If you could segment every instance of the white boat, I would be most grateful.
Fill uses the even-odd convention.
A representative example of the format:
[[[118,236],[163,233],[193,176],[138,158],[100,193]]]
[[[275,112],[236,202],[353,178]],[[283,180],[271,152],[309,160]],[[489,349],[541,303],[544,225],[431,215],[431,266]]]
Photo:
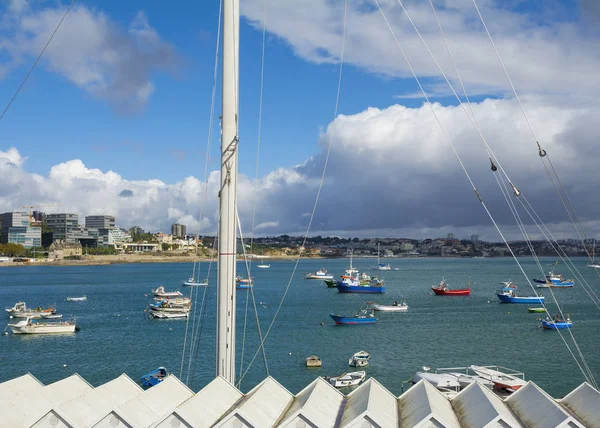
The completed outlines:
[[[155,311],[151,311],[150,315],[154,318],[159,319],[177,319],[188,318],[189,316],[189,312],[169,312]]]
[[[24,302],[17,302],[12,308],[8,308],[4,309],[10,314],[12,314],[18,312],[24,312],[27,310],[26,303]]]
[[[304,279],[327,280],[332,280],[334,275],[330,274],[329,274],[327,270],[323,268],[319,270],[315,273],[309,273],[304,276]]]
[[[261,264],[257,265],[257,268],[266,269],[270,268],[270,264]]]
[[[373,302],[367,302],[370,308],[377,311],[386,312],[406,312],[409,308],[405,301],[400,304],[395,300],[392,305],[384,305]]]
[[[423,379],[429,382],[447,397],[452,398],[460,392],[461,385],[457,377],[447,373],[435,373],[429,372],[425,366],[424,371],[418,372],[414,375],[411,381],[414,384]]]
[[[388,271],[392,271],[392,268],[390,264],[382,263],[380,261],[380,244],[378,243],[377,261],[377,265],[372,268],[375,270]],[[399,270],[397,268],[393,270],[397,270]]]
[[[172,307],[187,307],[191,306],[191,302],[190,298],[185,297],[169,298],[165,298],[155,297],[153,300],[160,303],[164,302],[169,304]]]
[[[459,383],[461,388],[464,388],[476,381],[483,385],[491,388],[494,384],[490,381],[479,376],[456,372],[450,372],[446,373],[455,377]]]
[[[31,317],[14,324],[8,324],[8,326],[14,334],[50,334],[73,333],[76,331],[76,326],[75,322],[68,321],[64,322],[32,322]]]
[[[207,286],[208,284],[208,280],[205,280],[201,282],[197,280],[193,277],[190,277],[187,281],[183,281],[182,285],[185,286]]]
[[[87,299],[86,295],[81,297],[66,297],[65,301],[86,301]]]
[[[178,312],[182,313],[189,312],[191,308],[191,303],[187,305],[182,305],[172,304],[167,301],[158,302],[149,305],[149,309],[154,312],[170,312],[174,313]]]
[[[323,378],[337,388],[353,386],[357,385],[364,381],[366,376],[366,371],[355,371],[357,372],[344,373],[338,376],[333,377],[327,376]]]
[[[11,318],[29,318],[33,319],[42,318],[43,315],[47,315],[56,314],[56,309],[52,308],[43,309],[41,306],[34,309],[27,308],[26,303],[24,302],[17,302],[13,307],[5,310],[9,313]]]
[[[588,264],[587,265],[588,268],[600,269],[600,262],[599,264],[597,260],[596,262],[595,253],[595,240],[594,238],[592,252],[592,257],[590,263]]]
[[[44,313],[40,314],[40,316],[41,319],[60,319],[64,316],[62,314]]]
[[[349,366],[358,367],[365,367],[369,365],[370,354],[368,352],[364,351],[360,351],[356,353],[349,359]]]
[[[504,389],[513,393],[526,384],[525,380],[517,376],[508,374],[503,372],[486,367],[473,365],[469,368],[480,377],[493,383],[498,388]]]
[[[153,290],[151,290],[154,296],[157,297],[180,297],[184,295],[181,292],[177,291],[165,291],[164,286],[160,285],[157,289]]]

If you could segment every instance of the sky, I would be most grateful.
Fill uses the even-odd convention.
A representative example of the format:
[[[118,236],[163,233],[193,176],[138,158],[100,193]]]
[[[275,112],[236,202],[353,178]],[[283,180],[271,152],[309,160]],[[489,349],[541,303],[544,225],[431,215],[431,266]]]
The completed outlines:
[[[374,0],[349,0],[338,116],[334,117],[344,25],[344,0],[243,1],[241,6],[240,77],[239,212],[245,234],[267,235],[305,233],[327,159],[327,168],[310,234],[370,237],[437,237],[452,232],[461,238],[477,232],[482,239],[499,240],[499,236],[466,177],[448,139],[501,230],[510,239],[519,239],[519,230],[490,165],[484,139],[495,155],[498,163],[556,237],[577,237],[574,228],[538,155],[536,143],[471,0],[433,2],[452,55],[448,52],[428,0],[378,0],[398,41],[433,104],[433,115]],[[218,118],[208,139],[219,7],[218,2],[183,2],[170,6],[155,0],[95,1],[77,1],[0,123],[0,212],[18,210],[29,204],[47,212],[74,212],[84,215],[111,214],[123,228],[138,225],[151,232],[169,231],[172,222],[187,224],[188,231],[213,234],[218,219],[219,159]],[[600,93],[600,6],[593,0],[570,1],[480,0],[476,1],[537,138],[549,156],[588,236],[600,236],[597,198],[597,122]],[[1,0],[0,5],[0,112],[5,108],[67,8],[66,0]],[[409,15],[453,88],[462,95],[461,79],[472,103],[461,106],[408,19]],[[259,150],[258,135],[263,25],[266,29],[261,137]],[[529,233],[539,238],[539,232],[518,201],[512,198]],[[220,115],[220,80],[214,116]]]

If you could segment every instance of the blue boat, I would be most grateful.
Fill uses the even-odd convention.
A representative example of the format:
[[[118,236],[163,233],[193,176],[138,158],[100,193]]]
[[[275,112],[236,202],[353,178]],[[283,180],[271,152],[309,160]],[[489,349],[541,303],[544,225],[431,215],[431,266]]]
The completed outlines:
[[[379,279],[375,277],[372,278],[364,273],[359,277],[357,272],[342,276],[343,280],[337,282],[337,288],[340,293],[384,293],[386,288],[383,279]]]
[[[545,298],[544,296],[517,296],[514,290],[515,290],[516,286],[512,284],[510,286],[504,287],[500,289],[497,293],[499,300],[503,303],[536,303],[540,304],[544,302]]]
[[[166,368],[161,366],[151,371],[146,374],[141,378],[141,382],[144,387],[151,387],[156,385],[164,380],[169,374]]]
[[[370,310],[361,310],[353,316],[335,315],[337,314],[330,313],[330,317],[334,320],[336,324],[349,325],[368,324],[372,324],[376,323],[377,319],[374,314],[374,311]]]
[[[555,320],[547,319],[541,321],[541,326],[545,329],[557,330],[562,329],[569,329],[572,327],[572,323],[569,317],[565,320],[555,318]]]
[[[544,280],[534,279],[535,282],[545,284],[549,287],[557,288],[564,287],[574,287],[574,281],[570,279],[565,279],[561,274],[557,274],[553,272],[555,271],[550,271],[546,276]]]

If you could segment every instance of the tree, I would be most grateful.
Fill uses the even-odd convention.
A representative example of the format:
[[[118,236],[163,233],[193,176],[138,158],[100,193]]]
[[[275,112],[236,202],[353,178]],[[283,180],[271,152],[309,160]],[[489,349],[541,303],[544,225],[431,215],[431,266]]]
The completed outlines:
[[[161,247],[162,249],[162,251],[168,251],[170,249],[170,245],[167,243],[162,243]]]
[[[13,257],[17,257],[22,256],[26,254],[26,249],[20,244],[9,243],[7,244],[0,244],[0,253],[4,255],[4,256]]]

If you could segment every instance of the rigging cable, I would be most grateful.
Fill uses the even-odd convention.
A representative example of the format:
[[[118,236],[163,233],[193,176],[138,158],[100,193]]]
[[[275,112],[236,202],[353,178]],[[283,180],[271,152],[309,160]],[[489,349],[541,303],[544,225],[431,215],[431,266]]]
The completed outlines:
[[[208,191],[208,176],[209,162],[211,150],[212,135],[212,131],[214,120],[214,115],[216,95],[217,79],[220,40],[221,32],[222,0],[219,2],[219,8],[216,43],[211,100],[211,105],[210,109],[207,142],[207,149],[205,154],[204,177],[204,198],[201,199],[199,216],[198,233],[199,237],[205,203]],[[190,316],[187,317],[185,330],[179,379],[182,379],[187,339]],[[193,304],[194,308],[192,319],[192,329],[191,336],[194,337],[194,322],[197,304],[198,292],[196,292],[196,299]],[[189,376],[189,369],[191,362],[191,358],[192,346],[190,346],[190,361],[188,365],[188,378]],[[194,291],[194,285],[190,293],[190,302]],[[200,267],[198,264],[198,281],[200,277]],[[195,269],[197,260],[194,261],[194,273]],[[197,254],[197,244],[196,245],[196,256]],[[210,270],[206,275],[210,275]]]
[[[476,195],[491,221],[517,264],[523,275],[526,279],[536,295],[537,293],[527,277],[524,270],[492,215],[475,186],[459,155],[458,154],[453,143],[442,124],[436,112],[412,66],[381,7],[378,0],[374,1],[394,39],[411,72],[433,115],[441,130],[452,149],[466,177],[470,183]],[[588,376],[579,363],[563,338],[565,344],[573,356],[575,361],[581,370],[585,378],[588,379]],[[456,96],[456,93],[450,84],[450,87]],[[434,60],[440,69],[439,64]],[[424,41],[421,36],[422,41],[426,45]],[[480,132],[480,136],[484,139]],[[466,116],[471,119],[469,115]]]
[[[262,125],[263,97],[264,80],[265,58],[266,30],[267,10],[267,0],[264,0],[263,7],[262,49],[261,52],[261,69],[260,78],[259,101],[258,123],[257,132],[257,141],[256,162],[253,195],[252,219],[250,245],[250,252],[252,255],[255,235],[256,205],[259,168],[259,161]],[[240,360],[240,369],[239,374],[242,374],[244,358],[248,305],[249,300],[248,295],[250,289],[246,289],[246,300],[244,322]],[[248,279],[251,280],[251,269],[248,270]],[[250,261],[249,266],[251,268],[251,262]],[[242,246],[244,245],[242,240]]]
[[[264,338],[255,353],[248,366],[240,378],[238,386],[246,375],[264,344],[277,318],[291,285],[302,256],[302,249],[296,260],[291,274],[281,299],[278,305],[277,309],[269,326],[265,333]],[[304,248],[309,234],[323,186],[330,156],[333,139],[330,133],[322,174],[317,192],[305,234],[303,240],[302,248]],[[348,0],[344,0],[344,6],[343,29],[340,59],[340,65],[335,103],[333,119],[335,121],[338,111],[343,70],[346,37],[347,19],[347,6]]]
[[[0,115],[0,120],[2,119],[12,104],[18,94],[28,79],[31,74],[52,40],[65,19],[73,6],[76,0],[72,0],[56,27],[41,51],[32,65],[28,72],[15,92],[12,97],[3,111]]]

